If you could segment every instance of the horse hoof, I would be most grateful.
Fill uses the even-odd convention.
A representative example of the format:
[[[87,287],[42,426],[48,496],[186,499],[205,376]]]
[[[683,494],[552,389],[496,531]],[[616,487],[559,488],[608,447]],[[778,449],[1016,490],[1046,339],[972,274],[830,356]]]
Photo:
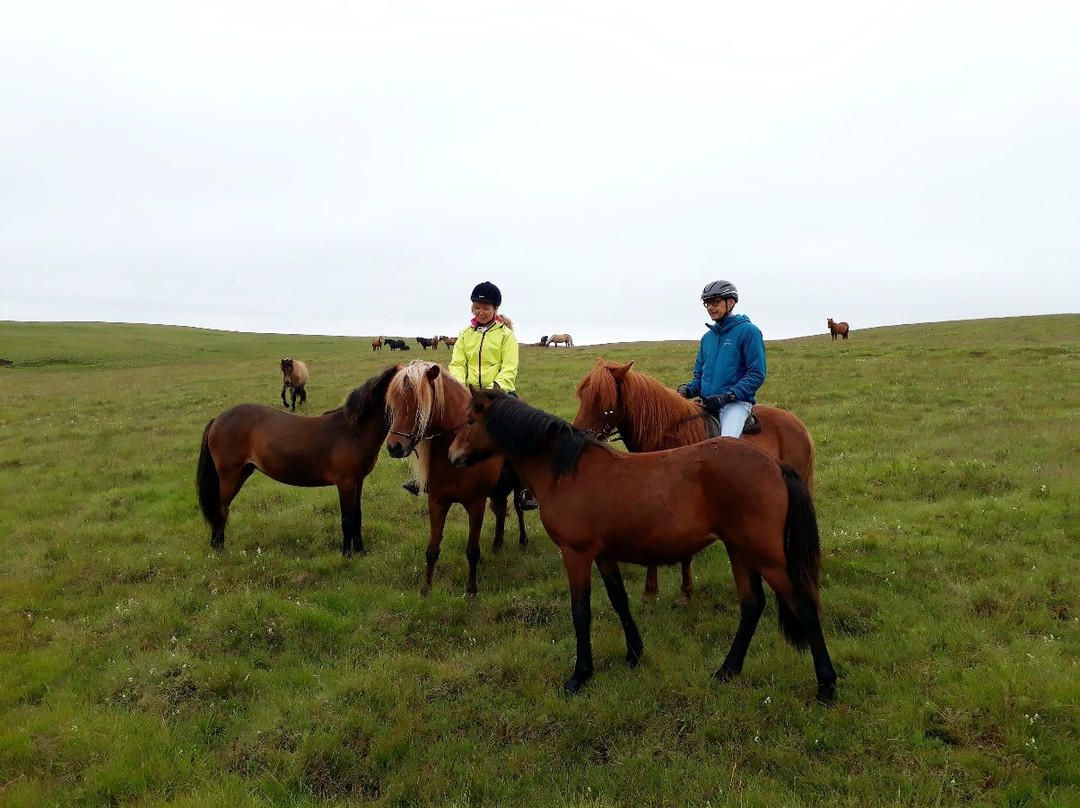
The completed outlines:
[[[834,702],[836,685],[831,683],[819,683],[816,699],[819,703],[826,705],[830,705]]]
[[[725,666],[721,666],[714,674],[714,678],[722,682],[727,682],[739,675],[739,671],[734,670]]]
[[[583,676],[579,674],[574,674],[564,685],[564,692],[569,695],[573,695],[579,692],[589,678],[589,676]]]
[[[467,602],[471,604],[476,601],[477,593],[475,592],[467,592],[465,596]]]
[[[685,593],[680,593],[673,603],[673,608],[685,608],[689,606],[691,602],[691,597]]]
[[[643,648],[628,650],[626,657],[627,664],[631,667],[636,667],[640,662],[643,656]]]
[[[425,585],[420,588],[419,592],[422,597],[427,597],[430,591],[430,587]]]

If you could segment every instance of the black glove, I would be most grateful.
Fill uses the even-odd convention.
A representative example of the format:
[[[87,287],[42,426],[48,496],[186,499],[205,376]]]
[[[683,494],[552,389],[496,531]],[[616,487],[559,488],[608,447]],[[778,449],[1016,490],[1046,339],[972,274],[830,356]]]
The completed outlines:
[[[676,392],[683,397],[688,399],[693,397],[693,394],[690,390],[687,384],[681,384],[676,388]]]
[[[729,404],[737,400],[735,394],[729,391],[723,394],[714,396],[707,396],[702,398],[703,408],[711,415],[718,416],[722,409]]]

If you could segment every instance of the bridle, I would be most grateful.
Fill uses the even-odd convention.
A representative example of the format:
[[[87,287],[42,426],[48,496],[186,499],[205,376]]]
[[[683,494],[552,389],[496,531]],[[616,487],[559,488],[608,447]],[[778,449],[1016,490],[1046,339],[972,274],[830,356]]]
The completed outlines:
[[[615,414],[615,409],[603,411],[599,417],[592,422],[592,424],[600,423],[600,430],[594,429],[592,425],[588,426],[582,429],[594,435],[596,440],[603,442],[610,442],[621,439],[621,435],[617,426],[610,424],[610,417]]]
[[[467,423],[467,421],[455,427],[451,428],[435,433],[428,435],[416,435],[410,433],[392,429],[388,430],[389,434],[396,435],[408,439],[406,450],[404,456],[406,457],[416,451],[417,444],[451,433],[455,432]]]

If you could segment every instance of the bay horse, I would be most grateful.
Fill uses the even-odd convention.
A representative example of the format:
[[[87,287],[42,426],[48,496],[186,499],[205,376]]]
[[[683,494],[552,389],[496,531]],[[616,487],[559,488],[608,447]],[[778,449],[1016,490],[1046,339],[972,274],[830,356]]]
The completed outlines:
[[[416,360],[398,370],[389,385],[386,396],[386,408],[390,426],[385,446],[391,457],[404,458],[416,452],[419,489],[427,491],[430,531],[426,557],[426,573],[420,591],[423,596],[430,591],[435,566],[439,556],[447,513],[454,503],[460,503],[468,513],[469,528],[466,555],[469,565],[467,596],[472,600],[477,593],[476,573],[481,554],[480,539],[486,503],[489,499],[496,519],[493,549],[498,550],[503,546],[507,495],[513,490],[519,530],[519,546],[524,550],[528,545],[520,499],[520,487],[509,483],[503,473],[504,459],[493,458],[464,470],[456,468],[448,461],[448,449],[458,430],[464,425],[470,397],[467,388],[434,363]]]
[[[827,318],[827,322],[833,341],[835,341],[837,336],[841,336],[843,340],[847,340],[850,328],[848,322],[836,322],[831,318]]]
[[[416,337],[417,343],[421,345],[422,349],[426,350],[429,348],[436,349],[438,346],[438,342],[439,338],[437,336],[432,338]]]
[[[383,345],[383,336],[380,336],[372,338],[371,343],[373,352],[382,349]]]
[[[441,341],[451,349],[456,343],[459,337],[453,336],[455,337],[447,336],[441,336]]]
[[[540,503],[539,515],[550,538],[559,547],[569,580],[572,617],[576,635],[576,665],[563,689],[576,693],[594,673],[591,645],[591,568],[595,562],[625,633],[628,664],[637,665],[645,647],[631,613],[618,562],[645,564],[673,563],[691,556],[718,540],[726,546],[740,599],[740,620],[730,651],[715,675],[721,680],[739,674],[765,603],[763,579],[777,595],[780,629],[794,647],[811,649],[821,702],[833,700],[837,678],[824,641],[820,621],[819,580],[820,544],[815,512],[809,489],[795,470],[738,439],[722,438],[659,452],[633,454],[617,451],[568,423],[501,392],[472,388],[468,421],[450,445],[449,456],[454,465],[464,466],[504,455]]]
[[[548,337],[546,344],[548,346],[554,346],[559,344],[563,344],[567,347],[573,347],[573,342],[572,337],[568,334],[555,334]]]
[[[306,404],[306,391],[305,386],[309,378],[309,372],[305,362],[288,358],[283,358],[280,363],[280,369],[283,375],[283,384],[281,395],[283,406],[289,406],[285,396],[286,390],[291,389],[291,410],[295,413],[296,401],[299,395],[301,405]]]
[[[338,488],[343,539],[342,554],[363,553],[361,494],[364,480],[373,468],[388,427],[385,418],[385,391],[400,366],[392,365],[351,392],[341,407],[319,416],[295,415],[257,404],[244,404],[231,408],[210,421],[204,430],[195,484],[201,511],[212,530],[210,544],[215,549],[223,549],[230,505],[254,470],[287,485],[310,487],[334,485]]]
[[[603,442],[618,434],[630,452],[650,452],[698,443],[708,439],[705,415],[699,402],[686,399],[655,378],[632,369],[634,362],[619,364],[598,358],[594,366],[583,378],[577,388],[579,408],[573,424],[594,434]],[[755,434],[744,432],[741,439],[795,468],[813,493],[815,448],[811,435],[803,422],[790,412],[779,408],[758,404],[752,410],[761,425],[761,431]],[[682,561],[682,587],[675,605],[684,606],[689,603],[694,589],[690,558]],[[656,566],[648,566],[643,601],[655,598],[658,590]]]

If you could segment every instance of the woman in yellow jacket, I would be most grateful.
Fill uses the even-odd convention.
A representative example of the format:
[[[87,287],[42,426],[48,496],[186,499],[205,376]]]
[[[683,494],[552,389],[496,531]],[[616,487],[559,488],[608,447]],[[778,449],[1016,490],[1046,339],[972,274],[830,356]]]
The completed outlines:
[[[464,384],[484,388],[497,388],[509,394],[515,394],[519,354],[519,347],[514,333],[497,314],[502,301],[501,291],[493,283],[485,281],[479,284],[473,289],[471,297],[473,318],[469,326],[462,330],[453,348],[453,354],[448,369],[451,376]]]

